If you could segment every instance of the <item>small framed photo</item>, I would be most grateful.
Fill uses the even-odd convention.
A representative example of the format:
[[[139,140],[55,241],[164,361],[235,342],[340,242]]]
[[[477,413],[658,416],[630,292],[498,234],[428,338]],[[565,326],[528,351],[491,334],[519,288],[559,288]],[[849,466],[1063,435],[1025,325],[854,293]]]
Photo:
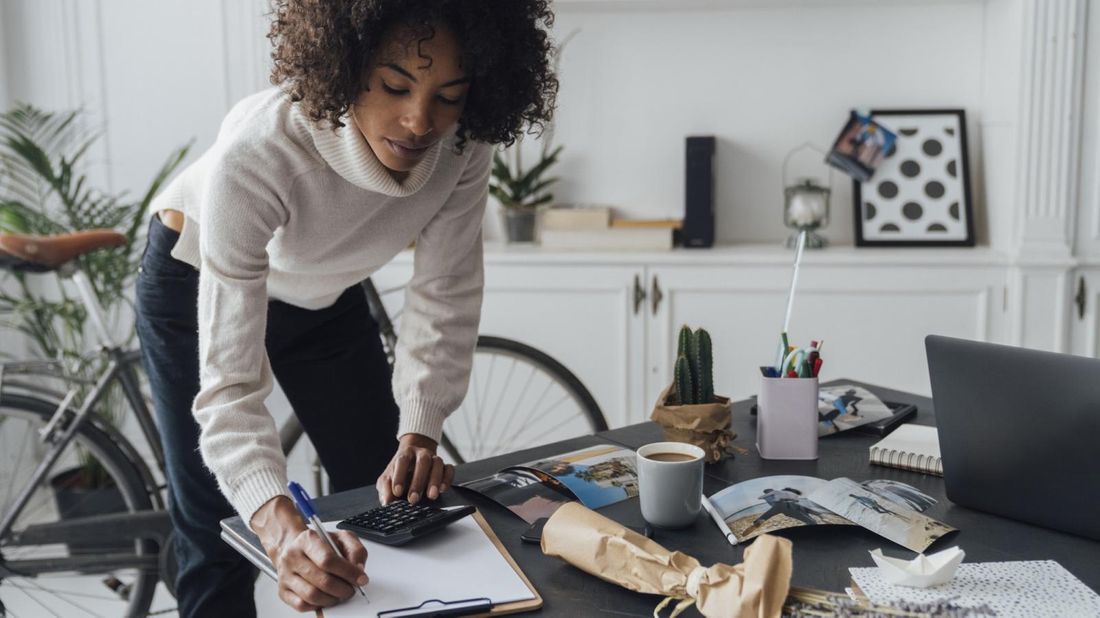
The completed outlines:
[[[853,180],[856,246],[975,246],[967,150],[965,112],[961,109],[938,109],[934,110],[872,110],[870,117],[890,129],[898,137],[870,179],[863,181]]]

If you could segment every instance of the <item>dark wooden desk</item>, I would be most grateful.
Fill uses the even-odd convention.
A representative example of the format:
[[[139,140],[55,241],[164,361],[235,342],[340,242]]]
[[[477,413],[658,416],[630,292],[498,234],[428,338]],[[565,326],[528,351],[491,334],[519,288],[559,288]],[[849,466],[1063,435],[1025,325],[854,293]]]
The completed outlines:
[[[1054,559],[1094,590],[1100,590],[1100,543],[956,506],[946,501],[942,478],[869,465],[867,448],[879,438],[850,432],[821,439],[819,460],[807,462],[761,461],[755,450],[755,420],[749,413],[749,401],[735,404],[733,426],[738,435],[734,443],[748,452],[708,467],[703,489],[708,496],[735,482],[774,474],[797,474],[831,478],[845,476],[858,480],[884,478],[907,482],[940,500],[928,514],[961,530],[932,545],[931,551],[958,544],[967,552],[966,561]],[[629,592],[585,574],[563,562],[543,556],[538,546],[519,541],[527,524],[493,502],[471,492],[458,489],[443,496],[443,504],[475,503],[546,601],[541,614],[557,616],[650,616],[658,598]],[[848,566],[874,566],[867,552],[879,546],[891,555],[912,556],[909,551],[857,526],[818,526],[779,532],[794,543],[793,585],[840,591],[849,583]],[[458,483],[490,474],[503,467],[603,442],[615,442],[633,448],[662,439],[660,428],[651,422],[641,424],[462,465],[457,472]],[[693,527],[679,531],[660,531],[654,539],[671,549],[681,550],[708,564],[721,561],[733,564],[741,560],[743,546],[731,547],[704,512]],[[324,519],[346,517],[378,503],[372,487],[319,498],[316,503]],[[867,385],[885,399],[918,405],[917,424],[934,425],[932,402],[927,398]],[[600,510],[604,515],[630,526],[643,526],[636,498]],[[368,564],[368,570],[386,566]]]

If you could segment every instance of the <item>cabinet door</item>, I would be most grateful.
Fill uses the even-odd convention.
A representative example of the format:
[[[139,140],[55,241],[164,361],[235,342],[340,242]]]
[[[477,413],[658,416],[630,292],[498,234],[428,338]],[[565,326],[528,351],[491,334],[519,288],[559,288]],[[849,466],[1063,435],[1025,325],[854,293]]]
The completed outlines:
[[[965,268],[802,265],[790,326],[791,345],[808,346],[811,340],[824,340],[822,379],[849,378],[923,394],[930,392],[923,339],[931,333],[992,341],[1000,337],[1004,275],[991,268]],[[655,311],[649,310],[646,396],[652,400],[670,380],[679,326],[705,327],[713,336],[715,392],[739,399],[758,392],[761,366],[776,363],[790,277],[790,266],[751,264],[742,266],[666,266],[649,268],[650,295],[657,286],[662,297]]]
[[[480,332],[516,340],[534,347],[552,357],[574,373],[595,398],[610,426],[617,427],[641,420],[649,413],[643,400],[642,367],[645,342],[642,303],[635,312],[635,278],[644,294],[641,268],[613,265],[516,262],[497,263],[489,259],[486,264],[486,282]],[[400,259],[375,275],[374,279],[379,290],[402,285],[411,276],[411,263]],[[383,297],[392,314],[402,302],[400,291]]]
[[[1071,328],[1071,353],[1094,357],[1100,357],[1100,300],[1100,268],[1079,269],[1074,277]]]

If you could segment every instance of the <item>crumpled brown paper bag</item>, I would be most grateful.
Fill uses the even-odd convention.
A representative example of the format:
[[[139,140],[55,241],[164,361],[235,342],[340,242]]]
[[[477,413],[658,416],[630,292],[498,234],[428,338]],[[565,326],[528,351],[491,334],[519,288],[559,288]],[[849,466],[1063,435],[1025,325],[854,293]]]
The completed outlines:
[[[706,461],[711,463],[719,461],[729,453],[729,447],[736,434],[729,430],[732,414],[732,407],[729,398],[715,396],[716,402],[710,404],[672,405],[668,403],[671,397],[674,402],[674,385],[670,385],[661,392],[650,419],[663,426],[666,440],[692,444],[702,448],[706,453]]]
[[[696,559],[678,551],[670,551],[659,544],[577,503],[568,503],[557,509],[544,526],[541,543],[544,554],[559,557],[585,572],[633,591],[662,595],[667,598],[654,610],[654,616],[672,600],[680,601],[672,612],[674,617],[692,604],[707,618],[770,618],[779,616],[788,593],[792,568],[790,540],[762,534],[744,552],[744,562],[734,566],[719,563],[703,568]]]

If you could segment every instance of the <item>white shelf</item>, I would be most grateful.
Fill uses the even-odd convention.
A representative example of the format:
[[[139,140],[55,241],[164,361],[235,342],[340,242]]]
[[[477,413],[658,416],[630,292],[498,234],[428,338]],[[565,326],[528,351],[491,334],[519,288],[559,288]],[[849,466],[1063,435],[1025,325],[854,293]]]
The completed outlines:
[[[778,244],[750,244],[720,245],[710,249],[675,249],[668,251],[573,251],[551,250],[532,244],[510,244],[491,242],[485,244],[485,263],[490,264],[512,264],[535,263],[543,264],[648,265],[790,265],[794,252]],[[803,265],[850,266],[925,266],[929,267],[976,266],[1007,266],[1012,263],[1008,254],[986,247],[964,248],[859,248],[849,245],[839,245],[820,250],[806,250],[803,260]],[[412,251],[405,251],[394,259],[400,263],[412,261]]]

